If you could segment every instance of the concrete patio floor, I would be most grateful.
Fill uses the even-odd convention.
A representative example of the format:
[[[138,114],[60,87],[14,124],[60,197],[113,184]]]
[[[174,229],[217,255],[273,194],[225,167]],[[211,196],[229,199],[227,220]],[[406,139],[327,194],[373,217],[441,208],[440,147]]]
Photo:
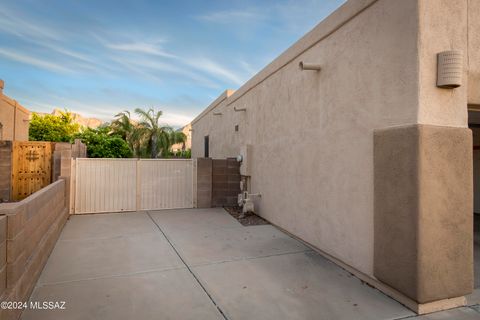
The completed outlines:
[[[54,249],[31,297],[31,301],[66,301],[66,310],[25,310],[21,319],[100,319],[104,320],[133,319],[273,319],[396,319],[417,318],[413,313],[395,301],[367,285],[271,225],[243,227],[223,209],[195,209],[74,216],[68,221]],[[480,308],[473,306],[417,317],[422,320],[445,319],[480,319]]]

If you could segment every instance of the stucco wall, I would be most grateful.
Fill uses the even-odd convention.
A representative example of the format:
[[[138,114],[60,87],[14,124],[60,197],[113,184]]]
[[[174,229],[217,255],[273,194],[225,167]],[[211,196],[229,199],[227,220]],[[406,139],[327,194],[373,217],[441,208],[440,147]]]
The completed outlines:
[[[373,132],[376,128],[415,123],[418,109],[417,48],[418,14],[416,0],[382,0],[378,1],[350,1],[324,21],[250,81],[227,99],[220,102],[214,110],[223,114],[215,116],[212,111],[193,122],[193,157],[203,156],[203,136],[210,135],[210,155],[216,159],[238,155],[241,144],[252,143],[252,192],[262,193],[261,200],[257,201],[257,212],[272,222],[348,264],[373,277]],[[301,71],[298,66],[300,61],[322,63],[322,72]],[[247,108],[247,112],[234,112],[233,107]],[[233,131],[238,123],[239,132]]]
[[[419,15],[420,19],[419,30],[419,106],[418,123],[444,126],[467,127],[468,123],[467,104],[467,77],[469,54],[477,48],[476,52],[480,47],[480,41],[472,50],[468,50],[467,41],[467,25],[469,21],[467,11],[468,0],[420,0],[419,5]],[[464,75],[463,79],[464,85],[456,90],[440,89],[436,87],[437,65],[436,55],[440,52],[453,49],[460,50],[464,53]],[[480,27],[476,30],[470,29],[470,33],[480,33]],[[480,13],[480,6],[476,6],[476,14]]]
[[[477,49],[480,47],[480,20],[477,15],[480,11],[480,1],[476,0],[468,0],[467,4],[468,8],[468,62],[468,103],[472,105],[480,105],[480,50]]]
[[[252,163],[251,192],[263,194],[256,204],[256,211],[267,219],[359,271],[373,278],[374,236],[374,173],[373,138],[374,130],[416,124],[467,128],[467,101],[472,102],[474,97],[468,94],[468,77],[474,75],[470,53],[480,46],[480,42],[472,48],[466,36],[475,31],[466,17],[480,14],[480,6],[466,0],[372,0],[352,1],[345,4],[235,92],[225,92],[192,122],[192,157],[203,157],[205,136],[209,136],[211,158],[235,157],[243,144],[252,144]],[[465,54],[465,69],[464,86],[454,90],[436,88],[437,53],[451,49],[462,50]],[[322,65],[321,72],[299,70],[299,61],[318,63]],[[235,112],[234,108],[246,108],[245,112]]]
[[[9,98],[3,94],[0,89],[0,123],[2,124],[1,135],[0,140],[9,140],[28,141],[29,118],[30,112],[15,101]]]

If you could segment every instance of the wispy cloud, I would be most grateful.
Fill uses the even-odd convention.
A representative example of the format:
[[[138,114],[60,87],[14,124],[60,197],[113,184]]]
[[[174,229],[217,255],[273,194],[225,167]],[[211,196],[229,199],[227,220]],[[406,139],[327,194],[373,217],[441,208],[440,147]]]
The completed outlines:
[[[220,64],[209,58],[203,57],[187,59],[184,62],[195,69],[202,71],[215,77],[221,79],[227,79],[237,85],[241,85],[245,80],[235,72],[230,69]]]
[[[60,39],[61,37],[58,31],[52,28],[48,27],[43,24],[37,23],[32,21],[27,17],[4,7],[0,7],[0,32],[12,34],[26,39],[31,38],[56,39]]]
[[[221,11],[211,12],[207,14],[197,16],[196,19],[215,23],[226,24],[237,22],[248,22],[265,20],[268,17],[257,9],[245,9],[243,10],[235,10]]]
[[[11,60],[12,60],[30,65],[47,70],[53,72],[69,73],[73,71],[72,70],[51,62],[47,61],[31,56],[22,53],[17,51],[4,48],[0,48],[0,55]]]
[[[249,77],[251,77],[257,73],[259,71],[255,68],[249,63],[241,59],[240,64],[247,73]]]
[[[126,0],[123,6],[115,6],[114,0],[107,0],[97,3],[86,1],[65,2],[61,0],[50,1],[47,9],[43,3],[27,0],[4,1],[0,7],[0,66],[3,78],[7,83],[7,92],[16,98],[23,99],[32,110],[39,109],[47,112],[54,107],[65,107],[88,116],[95,116],[106,120],[122,110],[155,105],[164,111],[164,120],[171,125],[183,125],[227,87],[238,87],[303,33],[342,0],[281,0],[267,3],[250,0],[233,3],[227,8],[222,0],[211,0],[212,4],[203,6],[178,4],[160,5],[154,0],[144,0],[141,6],[133,0]],[[200,11],[200,8],[221,8],[228,10]],[[18,63],[32,67],[18,69]],[[185,95],[193,98],[188,101],[181,97]]]
[[[142,42],[130,42],[128,43],[103,43],[107,48],[116,50],[121,51],[139,53],[148,54],[162,57],[171,58],[176,58],[177,56],[173,54],[167,52],[154,43]]]
[[[178,127],[183,126],[188,123],[192,121],[194,117],[192,116],[185,116],[185,115],[167,111],[163,113],[161,120],[164,124],[168,124],[169,126]]]
[[[110,56],[109,59],[126,69],[133,74],[134,74],[160,82],[165,82],[165,79],[168,79],[168,75],[173,75],[177,76],[174,81],[182,83],[193,83],[198,86],[206,88],[213,88],[217,89],[221,88],[221,85],[198,72],[192,71],[192,68],[182,62],[182,59],[172,62],[164,62],[154,59],[142,56],[138,56],[134,58],[130,56],[126,57],[118,56]],[[171,83],[174,80],[170,80]]]
[[[103,121],[111,121],[115,114],[122,110],[131,110],[133,118],[136,119],[136,115],[133,111],[133,107],[124,106],[120,106],[116,104],[104,103],[93,103],[86,104],[79,100],[57,96],[50,96],[48,102],[31,99],[20,96],[17,98],[27,105],[32,111],[50,113],[55,108],[66,108],[71,111],[78,112],[81,110],[81,116],[88,117],[98,118]],[[164,111],[160,123],[174,127],[180,127],[191,121],[194,117],[194,115],[187,115],[177,112],[171,111],[172,107],[169,109]]]

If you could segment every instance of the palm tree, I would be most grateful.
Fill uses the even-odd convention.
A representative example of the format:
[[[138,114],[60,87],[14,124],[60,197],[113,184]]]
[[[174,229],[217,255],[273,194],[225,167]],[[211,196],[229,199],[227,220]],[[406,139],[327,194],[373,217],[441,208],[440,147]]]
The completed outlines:
[[[182,143],[182,150],[185,150],[185,145],[187,138],[187,136],[181,131],[172,131],[171,134],[171,139],[170,143],[171,143],[168,149],[170,149],[172,145],[179,143]]]
[[[147,111],[136,107],[135,112],[140,118],[137,129],[137,134],[146,144],[147,152],[151,154],[151,158],[157,158],[159,154],[166,154],[170,145],[171,136],[170,132],[171,128],[167,126],[161,126],[159,123],[160,118],[163,114],[162,111],[156,111],[151,108]]]
[[[112,133],[121,136],[127,143],[135,156],[138,156],[141,143],[141,137],[139,132],[138,127],[132,119],[129,111],[124,111],[115,115],[115,120],[111,124]]]
[[[114,133],[120,136],[125,140],[127,140],[132,131],[133,131],[134,125],[131,119],[131,116],[129,111],[124,111],[115,115],[115,119],[111,122],[111,127]]]

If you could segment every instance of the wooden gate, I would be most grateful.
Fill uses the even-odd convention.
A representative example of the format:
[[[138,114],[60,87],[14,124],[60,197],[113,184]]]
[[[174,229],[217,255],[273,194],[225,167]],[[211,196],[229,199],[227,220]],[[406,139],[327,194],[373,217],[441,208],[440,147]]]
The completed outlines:
[[[21,200],[44,187],[50,184],[51,180],[52,150],[52,143],[48,142],[20,141],[13,141],[12,164],[12,199],[15,201]]]

